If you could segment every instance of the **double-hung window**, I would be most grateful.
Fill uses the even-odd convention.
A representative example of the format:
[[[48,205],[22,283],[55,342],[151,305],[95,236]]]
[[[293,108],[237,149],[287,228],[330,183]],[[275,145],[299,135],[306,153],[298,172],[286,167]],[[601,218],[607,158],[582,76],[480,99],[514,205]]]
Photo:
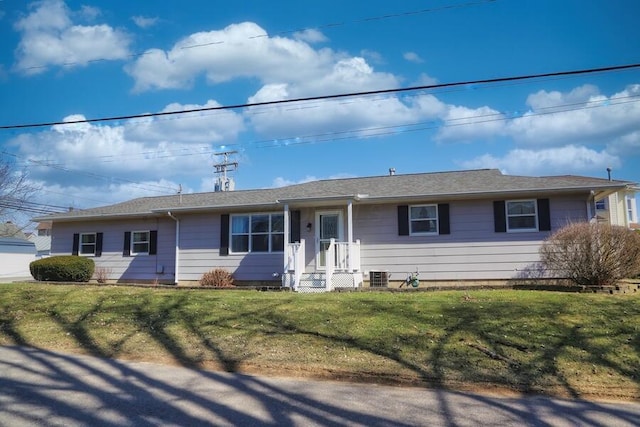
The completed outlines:
[[[231,220],[230,234],[231,252],[239,253],[254,252],[282,252],[284,249],[284,216],[282,213],[274,214],[254,214],[232,215]]]
[[[536,200],[518,200],[514,201],[506,201],[507,231],[538,231],[537,208],[537,204]]]
[[[96,233],[81,233],[79,240],[80,244],[79,245],[79,251],[80,255],[90,256],[96,254],[96,245],[97,241],[96,237]]]
[[[438,234],[438,206],[434,203],[429,205],[418,205],[410,206],[409,211],[410,233],[412,235],[417,235]]]
[[[149,254],[150,242],[150,231],[133,231],[131,234],[131,255]]]

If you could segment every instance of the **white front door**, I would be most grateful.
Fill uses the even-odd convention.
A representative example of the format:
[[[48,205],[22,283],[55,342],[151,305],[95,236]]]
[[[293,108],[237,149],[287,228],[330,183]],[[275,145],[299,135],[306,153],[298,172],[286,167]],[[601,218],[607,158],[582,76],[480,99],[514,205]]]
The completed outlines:
[[[321,270],[326,268],[326,250],[328,249],[331,239],[335,239],[335,241],[343,241],[343,226],[342,211],[325,211],[316,213],[316,269]]]

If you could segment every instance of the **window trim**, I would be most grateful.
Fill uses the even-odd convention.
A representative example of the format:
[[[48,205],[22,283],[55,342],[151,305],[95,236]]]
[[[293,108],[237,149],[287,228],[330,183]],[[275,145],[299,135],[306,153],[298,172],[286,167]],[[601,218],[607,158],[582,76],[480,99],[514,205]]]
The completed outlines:
[[[514,200],[505,200],[505,218],[506,232],[511,233],[532,232],[536,232],[540,231],[540,225],[538,203],[538,199],[516,199]],[[522,202],[531,202],[534,207],[534,214],[509,214],[509,203],[520,203]],[[531,228],[511,228],[510,225],[509,219],[513,217],[529,217],[534,216],[535,226]]]
[[[149,255],[151,247],[151,230],[131,230],[130,251],[130,256],[145,255]],[[134,251],[134,244],[140,244],[145,242],[147,246],[147,252],[138,252]],[[147,240],[143,242],[136,242],[134,236],[135,238],[136,233],[146,233],[147,237]]]
[[[439,208],[438,204],[419,204],[415,205],[408,205],[408,216],[409,236],[434,236],[440,234],[440,227]],[[411,217],[412,208],[416,208],[417,207],[434,207],[435,209],[435,232],[413,232],[411,224],[415,221],[430,221],[434,220],[433,218],[427,218],[415,219]]]
[[[284,223],[282,231],[278,231],[274,232],[272,229],[273,223],[273,216],[277,215],[282,216],[284,222],[284,213],[282,212],[252,212],[250,213],[244,213],[230,214],[229,217],[228,234],[229,238],[228,243],[228,254],[273,254],[284,253],[284,248],[281,250],[273,250],[272,246],[273,242],[272,237],[275,235],[282,235],[283,241],[286,247],[286,242],[284,242]],[[255,235],[268,235],[268,251],[252,251],[252,237],[254,234],[251,229],[251,221],[253,216],[268,216],[269,220],[269,230],[266,232],[255,233]],[[249,217],[249,228],[247,233],[233,233],[233,220],[237,217]],[[234,235],[244,235],[248,236],[248,251],[233,251],[233,239]]]
[[[629,223],[633,223],[635,219],[635,198],[629,197],[630,196],[625,196],[625,206],[627,214],[627,222]]]
[[[98,246],[98,232],[86,232],[84,233],[79,233],[78,248],[78,255],[88,257],[96,257]],[[91,244],[92,243],[83,244],[82,240],[85,235],[93,235],[95,241]],[[84,245],[93,245],[93,252],[88,252],[84,253],[82,249]]]

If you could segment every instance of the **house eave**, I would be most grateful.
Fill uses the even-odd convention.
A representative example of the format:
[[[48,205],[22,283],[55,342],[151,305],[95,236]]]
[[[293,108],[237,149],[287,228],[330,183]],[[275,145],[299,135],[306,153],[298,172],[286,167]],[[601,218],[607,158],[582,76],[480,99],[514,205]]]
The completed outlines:
[[[374,196],[361,200],[362,203],[395,202],[417,200],[445,201],[450,200],[472,200],[484,198],[501,198],[530,197],[534,196],[576,193],[591,193],[591,191],[604,192],[606,194],[617,191],[609,186],[603,188],[593,187],[569,187],[549,189],[538,188],[526,189],[516,189],[489,191],[461,192],[457,193],[434,193],[410,195]],[[625,187],[618,185],[617,189]]]
[[[158,216],[152,212],[142,212],[140,213],[128,213],[106,214],[79,215],[59,216],[53,217],[49,216],[39,217],[35,217],[31,219],[34,222],[50,221],[55,222],[70,222],[88,220],[103,220],[127,218],[136,218],[153,217]]]
[[[342,202],[345,203],[352,201],[358,202],[368,200],[369,196],[365,194],[352,194],[350,195],[344,195],[311,197],[279,199],[275,202],[281,205],[294,205],[300,207],[304,207],[325,206],[329,204],[334,204]]]

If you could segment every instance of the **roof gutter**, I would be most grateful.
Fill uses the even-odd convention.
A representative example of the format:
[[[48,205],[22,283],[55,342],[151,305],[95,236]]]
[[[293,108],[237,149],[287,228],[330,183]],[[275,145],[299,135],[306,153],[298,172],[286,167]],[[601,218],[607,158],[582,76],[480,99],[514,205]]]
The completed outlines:
[[[175,258],[174,275],[174,279],[175,285],[179,285],[179,257],[180,253],[179,249],[180,235],[180,220],[171,213],[169,210],[166,214],[176,222],[175,235]]]

